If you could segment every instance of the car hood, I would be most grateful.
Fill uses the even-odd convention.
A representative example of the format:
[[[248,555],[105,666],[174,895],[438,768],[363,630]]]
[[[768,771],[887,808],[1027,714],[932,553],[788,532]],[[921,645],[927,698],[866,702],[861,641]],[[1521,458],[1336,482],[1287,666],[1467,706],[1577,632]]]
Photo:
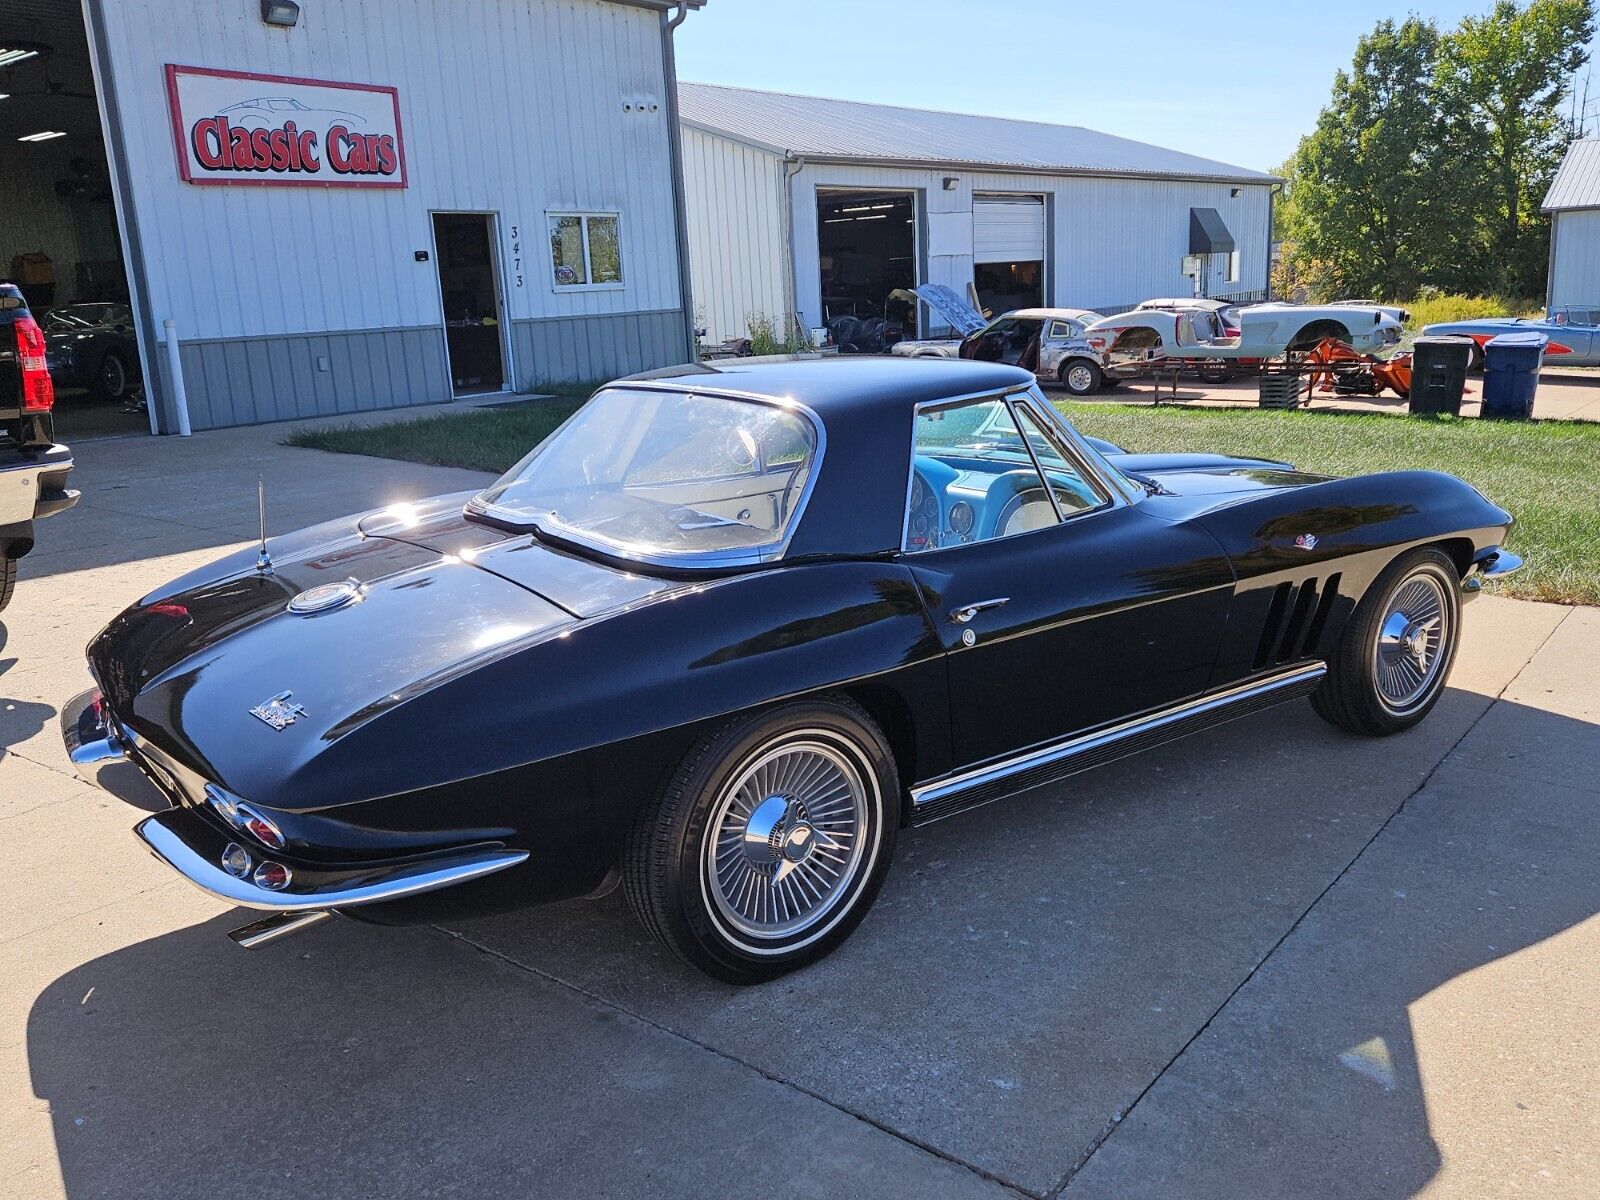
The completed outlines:
[[[89,646],[90,665],[117,718],[165,759],[247,797],[292,808],[297,798],[283,795],[286,782],[326,747],[417,696],[602,615],[684,585],[637,576],[540,546],[529,539],[461,519],[461,497],[336,522],[272,541],[270,574],[255,570],[255,550],[237,553],[155,592],[118,616]],[[288,603],[309,588],[341,582],[359,588],[359,600],[315,615],[299,615]],[[295,720],[282,730],[254,712],[281,696]]]

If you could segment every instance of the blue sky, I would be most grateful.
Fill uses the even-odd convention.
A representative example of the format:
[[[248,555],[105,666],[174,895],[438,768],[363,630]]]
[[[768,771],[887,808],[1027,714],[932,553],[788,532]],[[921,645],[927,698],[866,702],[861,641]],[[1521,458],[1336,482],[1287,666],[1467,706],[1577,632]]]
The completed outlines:
[[[1081,125],[1255,169],[1272,169],[1288,157],[1329,96],[1334,71],[1349,64],[1357,38],[1381,18],[1404,16],[1405,5],[1359,0],[1314,4],[1299,0],[1236,0],[1200,4],[1175,0],[1090,4],[1075,0],[921,0],[891,4],[880,0],[708,0],[704,9],[691,13],[678,34],[679,75],[688,80]],[[1415,11],[1451,26],[1466,14],[1487,11],[1489,0],[1470,2],[1415,3]]]

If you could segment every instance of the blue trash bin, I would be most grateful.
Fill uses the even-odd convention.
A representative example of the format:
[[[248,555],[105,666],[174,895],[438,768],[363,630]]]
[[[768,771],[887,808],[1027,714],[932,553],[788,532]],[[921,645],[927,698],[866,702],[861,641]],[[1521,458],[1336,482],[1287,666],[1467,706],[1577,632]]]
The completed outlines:
[[[1485,417],[1512,419],[1531,419],[1543,357],[1550,340],[1546,335],[1529,330],[1498,335],[1485,343],[1485,370],[1481,414]]]

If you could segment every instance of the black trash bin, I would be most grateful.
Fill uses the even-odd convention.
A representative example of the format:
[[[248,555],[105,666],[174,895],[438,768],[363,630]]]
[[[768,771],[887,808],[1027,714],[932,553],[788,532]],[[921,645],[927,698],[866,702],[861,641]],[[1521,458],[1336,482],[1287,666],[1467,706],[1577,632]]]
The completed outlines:
[[[1474,343],[1465,337],[1443,335],[1418,337],[1413,348],[1411,385],[1408,399],[1410,412],[1434,414],[1442,413],[1459,414]]]
[[[1531,419],[1543,356],[1550,339],[1546,335],[1529,331],[1497,335],[1485,344],[1485,371],[1481,416],[1508,419]]]

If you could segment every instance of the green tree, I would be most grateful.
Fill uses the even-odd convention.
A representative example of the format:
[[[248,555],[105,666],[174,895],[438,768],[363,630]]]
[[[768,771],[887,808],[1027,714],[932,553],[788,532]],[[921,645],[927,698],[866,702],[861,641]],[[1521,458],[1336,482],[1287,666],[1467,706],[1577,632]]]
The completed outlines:
[[[1351,69],[1336,74],[1331,100],[1284,170],[1286,184],[1280,208],[1282,237],[1293,246],[1294,274],[1317,295],[1344,292],[1357,296],[1408,296],[1437,273],[1437,246],[1455,211],[1450,199],[1459,185],[1453,164],[1440,154],[1445,128],[1435,90],[1442,38],[1435,23],[1412,16],[1399,23],[1385,19],[1358,42]]]
[[[1499,0],[1485,17],[1467,17],[1440,45],[1437,95],[1447,122],[1445,145],[1449,153],[1480,167],[1475,209],[1477,232],[1493,266],[1479,289],[1497,288],[1517,295],[1543,293],[1549,232],[1538,206],[1571,136],[1560,114],[1570,78],[1588,59],[1588,44],[1595,32],[1594,0],[1533,0],[1522,8],[1512,0]]]

